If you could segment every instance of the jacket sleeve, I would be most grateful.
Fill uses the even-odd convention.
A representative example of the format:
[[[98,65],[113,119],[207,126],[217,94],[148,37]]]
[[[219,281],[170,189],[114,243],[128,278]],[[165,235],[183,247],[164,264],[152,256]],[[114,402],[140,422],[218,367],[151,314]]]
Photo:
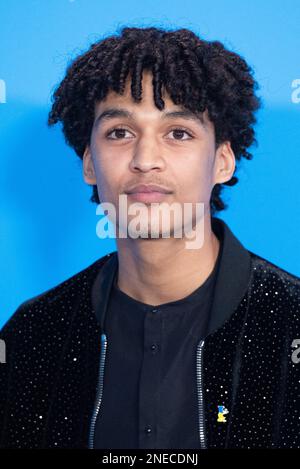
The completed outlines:
[[[4,438],[7,407],[9,401],[10,389],[10,377],[13,371],[14,365],[14,355],[17,344],[17,334],[22,330],[23,316],[26,309],[27,300],[20,305],[7,322],[5,323],[0,332],[0,447],[2,447],[2,442]]]
[[[299,309],[290,321],[289,324],[289,328],[287,348],[287,359],[284,365],[285,382],[286,384],[283,388],[281,403],[282,404],[281,413],[281,418],[279,432],[279,438],[278,447],[283,448],[296,448],[300,449],[300,298],[299,300]]]

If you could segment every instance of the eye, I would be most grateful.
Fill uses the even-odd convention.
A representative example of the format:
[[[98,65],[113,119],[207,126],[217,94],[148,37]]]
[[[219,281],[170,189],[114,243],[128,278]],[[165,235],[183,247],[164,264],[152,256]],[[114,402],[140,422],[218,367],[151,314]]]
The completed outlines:
[[[190,140],[188,139],[193,138],[191,134],[184,128],[173,128],[175,129],[171,129],[169,133],[170,133],[174,132],[177,137],[179,136],[179,137],[183,135],[181,134],[186,134],[190,137],[188,138],[183,139],[181,138],[175,138],[175,140]]]
[[[131,133],[126,129],[121,127],[117,127],[111,130],[106,133],[106,138],[113,140],[115,140],[119,139],[124,138],[124,132],[128,132]],[[111,137],[111,135],[115,132],[116,132],[117,138]]]
[[[119,127],[115,127],[106,133],[106,138],[113,140],[119,140],[125,138],[125,133],[127,132],[132,135],[130,131],[125,128]],[[194,138],[193,137],[187,129],[183,128],[177,128],[170,129],[169,133],[173,133],[177,136],[173,139],[176,140],[180,140],[178,141],[184,140],[188,140],[192,138]],[[187,138],[181,138],[185,133],[189,137]],[[115,137],[111,136],[115,133]]]

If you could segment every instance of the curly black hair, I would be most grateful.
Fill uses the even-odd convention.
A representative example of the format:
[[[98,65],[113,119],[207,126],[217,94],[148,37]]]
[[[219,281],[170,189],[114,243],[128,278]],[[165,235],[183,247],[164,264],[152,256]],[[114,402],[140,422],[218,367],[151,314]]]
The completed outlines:
[[[154,27],[139,28],[135,27],[122,27],[120,35],[113,35],[93,43],[87,52],[80,55],[68,65],[65,77],[57,87],[52,96],[53,105],[48,117],[49,126],[61,121],[66,142],[73,148],[78,156],[82,159],[86,147],[89,142],[94,120],[94,103],[103,100],[110,90],[123,94],[127,75],[131,76],[131,95],[136,103],[142,100],[141,84],[143,69],[152,71],[154,100],[156,107],[160,110],[164,109],[164,102],[162,98],[162,84],[173,102],[197,113],[206,111],[215,128],[216,148],[222,142],[229,140],[237,162],[243,157],[249,160],[253,155],[246,150],[253,144],[257,144],[253,127],[256,122],[255,112],[261,106],[261,99],[254,94],[259,84],[254,80],[252,69],[240,55],[228,50],[220,41],[208,41],[201,39],[189,29],[180,29],[169,31]],[[210,200],[211,215],[228,207],[221,197],[222,185],[233,186],[239,181],[235,174],[229,181],[214,186]],[[96,185],[93,185],[91,202],[100,203]]]

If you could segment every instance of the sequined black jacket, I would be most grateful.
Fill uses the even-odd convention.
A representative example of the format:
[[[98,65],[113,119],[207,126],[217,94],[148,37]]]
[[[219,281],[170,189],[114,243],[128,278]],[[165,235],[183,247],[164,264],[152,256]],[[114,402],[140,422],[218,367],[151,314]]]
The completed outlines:
[[[300,354],[296,348],[300,334],[300,279],[245,248],[222,220],[213,217],[213,229],[222,239],[222,253],[215,289],[208,334],[198,345],[196,362],[199,427],[199,448],[300,448]],[[101,258],[85,269],[51,289],[23,303],[0,331],[6,346],[6,363],[0,363],[1,382],[0,391],[0,446],[18,448],[92,448],[95,417],[101,409],[101,396],[105,366],[105,350],[108,340],[103,327],[110,287],[115,273],[117,251]],[[221,414],[225,407],[229,412]]]

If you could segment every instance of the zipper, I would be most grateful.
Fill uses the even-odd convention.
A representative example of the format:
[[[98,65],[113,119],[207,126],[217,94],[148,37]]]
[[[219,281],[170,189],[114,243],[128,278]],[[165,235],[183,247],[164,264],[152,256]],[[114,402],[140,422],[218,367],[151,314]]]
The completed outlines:
[[[95,429],[97,417],[99,412],[102,399],[103,389],[103,385],[104,371],[106,354],[107,346],[107,336],[103,333],[101,336],[101,349],[99,366],[99,370],[97,388],[96,400],[95,401],[94,408],[91,420],[89,440],[89,449],[94,449],[94,439]]]
[[[202,368],[203,360],[204,340],[201,340],[197,346],[196,359],[196,364],[197,386],[198,408],[199,435],[201,449],[206,449],[205,421],[204,399],[203,396],[203,377]]]
[[[197,386],[198,408],[199,437],[201,449],[206,449],[205,422],[204,402],[203,395],[203,383],[202,368],[203,358],[204,340],[201,340],[197,346],[196,361]],[[97,389],[97,393],[93,412],[91,420],[89,442],[89,449],[93,449],[94,445],[94,436],[97,417],[100,409],[103,391],[103,383],[105,362],[107,346],[107,338],[105,334],[101,334],[101,349]]]

